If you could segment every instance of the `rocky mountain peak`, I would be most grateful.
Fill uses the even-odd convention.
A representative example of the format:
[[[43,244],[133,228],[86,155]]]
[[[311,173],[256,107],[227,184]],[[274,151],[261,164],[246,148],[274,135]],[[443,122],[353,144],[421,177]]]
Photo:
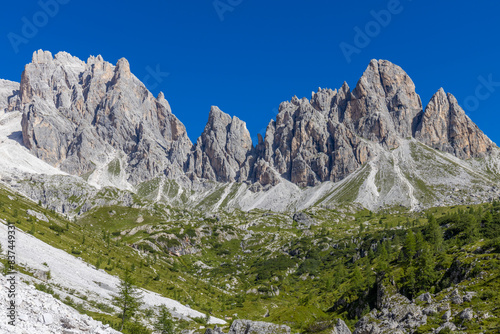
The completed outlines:
[[[192,180],[200,179],[222,182],[256,182],[264,186],[275,185],[284,179],[302,187],[314,186],[327,181],[337,182],[352,174],[382,151],[397,148],[409,138],[413,137],[425,144],[453,154],[462,159],[483,156],[496,147],[464,113],[453,96],[440,89],[431,100],[424,113],[420,98],[410,77],[402,68],[386,60],[372,60],[352,91],[345,81],[339,89],[320,88],[308,99],[295,96],[280,104],[278,116],[267,125],[265,137],[260,136],[255,148],[245,123],[236,116],[232,117],[215,106],[211,106],[206,126],[194,146],[189,139],[185,127],[173,114],[170,106],[162,92],[155,98],[131,72],[129,63],[125,58],[119,59],[115,66],[103,60],[101,56],[91,57],[85,62],[62,51],[53,58],[51,52],[39,51],[34,53],[32,63],[27,65],[21,79],[19,104],[23,111],[23,139],[26,146],[39,158],[72,174],[83,175],[91,173],[117,159],[120,161],[121,177],[134,184],[147,180],[159,175]]]
[[[423,108],[420,98],[415,91],[415,85],[408,75],[400,67],[385,60],[372,60],[363,74],[352,93],[352,99],[346,111],[345,119],[351,124],[351,128],[362,136],[373,141],[377,141],[389,148],[399,147],[398,138],[413,137],[413,120]]]
[[[250,134],[246,127],[246,123],[235,116],[232,119],[230,115],[223,112],[216,106],[212,106],[209,115],[207,123],[203,132],[199,138],[188,163],[188,172],[197,177],[222,182],[244,181],[248,179],[251,168],[251,163],[254,158],[252,154],[253,147]]]
[[[417,118],[416,125],[415,138],[429,146],[454,155],[462,159],[467,159],[475,157],[483,157],[495,147],[494,143],[490,140],[466,114],[464,110],[460,107],[455,97],[449,93],[445,93],[444,89],[440,88],[433,96],[426,108]]]
[[[32,63],[35,64],[41,64],[48,63],[52,62],[53,58],[52,53],[49,51],[38,50],[33,53],[32,59]]]
[[[34,62],[26,66],[21,82],[21,105],[23,112],[22,126],[24,143],[37,157],[72,174],[82,175],[91,173],[105,166],[111,161],[120,161],[120,168],[114,169],[119,173],[119,177],[133,184],[147,180],[161,174],[174,175],[183,175],[183,166],[192,145],[182,124],[172,113],[165,99],[158,101],[130,71],[130,65],[125,58],[120,59],[115,66],[103,61],[101,57],[90,57],[86,63],[66,53],[59,53],[53,60],[50,52],[36,51],[33,57]]]
[[[117,61],[117,63],[115,69],[115,78],[117,79],[121,78],[130,79],[132,75],[130,69],[130,65],[127,59],[123,58],[122,58]]]

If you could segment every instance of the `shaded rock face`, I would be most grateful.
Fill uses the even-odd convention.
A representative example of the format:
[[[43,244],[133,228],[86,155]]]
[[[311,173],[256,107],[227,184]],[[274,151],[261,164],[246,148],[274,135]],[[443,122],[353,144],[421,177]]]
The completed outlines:
[[[19,83],[6,80],[0,80],[0,114],[3,113],[15,110],[19,107],[19,93],[20,85]]]
[[[442,88],[433,97],[426,108],[425,113],[420,114],[416,123],[416,129],[415,138],[429,146],[454,155],[462,159],[467,159],[477,157],[483,157],[494,148],[494,144],[470,119],[459,105],[455,97],[451,93],[446,94]]]
[[[223,182],[244,181],[248,179],[254,158],[253,153],[253,146],[249,132],[246,127],[246,123],[235,117],[231,118],[228,114],[223,113],[219,108],[215,106],[211,108],[207,124],[202,134],[198,139],[193,151],[189,158],[187,172],[199,178]]]
[[[184,126],[171,112],[170,106],[161,93],[156,99],[137,78],[131,74],[128,62],[121,58],[115,66],[106,62],[100,57],[90,57],[86,63],[62,51],[53,58],[50,52],[39,51],[34,53],[32,63],[27,65],[22,75],[20,92],[23,115],[22,126],[24,144],[39,158],[72,174],[81,175],[91,172],[99,165],[105,164],[118,156],[124,156],[126,160],[125,168],[132,184],[147,180],[163,173],[169,176],[176,176],[183,173],[183,166],[192,147]]]

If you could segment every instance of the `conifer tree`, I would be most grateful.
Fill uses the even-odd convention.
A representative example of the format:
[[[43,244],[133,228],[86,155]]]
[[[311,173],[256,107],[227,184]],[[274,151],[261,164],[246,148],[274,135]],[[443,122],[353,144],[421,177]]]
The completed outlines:
[[[121,325],[119,330],[122,331],[125,323],[132,317],[133,317],[142,304],[142,294],[139,289],[135,286],[134,281],[131,275],[131,271],[126,270],[124,279],[120,283],[118,287],[118,292],[113,298],[114,303],[120,310]]]
[[[418,259],[417,264],[417,282],[419,290],[424,291],[428,291],[431,287],[436,279],[435,262],[430,248],[428,244],[425,244],[422,253]]]
[[[405,259],[411,262],[414,257],[416,253],[416,241],[414,233],[410,230],[409,230],[406,237],[403,249]]]
[[[166,307],[165,305],[161,305],[159,313],[159,315],[155,324],[154,325],[155,330],[156,330],[162,334],[174,334],[175,332],[175,326],[170,313]]]
[[[364,284],[364,280],[360,270],[359,266],[355,266],[354,270],[353,271],[353,286],[354,286],[356,290],[360,290],[363,288]]]
[[[436,253],[441,253],[444,249],[444,242],[443,233],[437,221],[433,215],[429,215],[429,222],[426,228],[426,236],[431,246],[433,251]]]

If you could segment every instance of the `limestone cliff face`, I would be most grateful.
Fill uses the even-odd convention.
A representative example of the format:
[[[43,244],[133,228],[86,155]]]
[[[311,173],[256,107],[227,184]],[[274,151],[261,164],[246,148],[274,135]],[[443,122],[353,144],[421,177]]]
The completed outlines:
[[[387,61],[372,61],[369,65],[353,91],[345,84],[337,91],[321,89],[314,93],[311,100],[294,98],[291,102],[286,102],[281,105],[276,121],[269,124],[265,138],[258,148],[262,159],[275,169],[281,176],[300,186],[312,186],[325,181],[338,181],[346,177],[370,159],[372,152],[369,143],[380,144],[387,148],[396,148],[400,139],[412,136],[414,118],[423,110],[419,96],[415,92],[415,86],[407,74],[399,67]],[[258,181],[263,182],[260,172],[256,170]]]
[[[432,98],[426,108],[425,113],[421,113],[416,122],[416,129],[415,138],[429,146],[454,155],[462,159],[467,159],[475,157],[482,157],[491,152],[495,146],[492,142],[465,113],[463,109],[459,106],[455,97],[451,93],[446,94],[442,87]]]
[[[209,118],[205,128],[201,136],[199,137],[187,164],[187,172],[193,177],[222,182],[244,181],[248,179],[253,161],[253,147],[249,132],[246,127],[246,123],[235,117],[231,118],[228,114],[222,112],[219,108],[214,106],[209,113]]]
[[[19,107],[19,91],[20,85],[19,83],[6,80],[0,80],[0,114],[14,110]]]
[[[400,67],[384,60],[372,60],[353,90],[345,83],[337,90],[321,89],[313,93],[310,100],[295,98],[280,105],[277,117],[269,123],[264,138],[260,135],[255,147],[244,122],[212,106],[205,129],[194,145],[188,139],[185,127],[173,114],[162,93],[156,99],[131,72],[128,60],[120,59],[115,66],[98,57],[91,57],[85,62],[64,52],[58,53],[54,58],[49,52],[37,51],[23,73],[19,93],[15,84],[0,83],[0,108],[12,108],[16,105],[23,110],[22,126],[24,143],[37,157],[72,174],[83,175],[119,156],[127,173],[129,182],[136,184],[162,174],[172,178],[226,182],[245,182],[265,186],[272,186],[287,180],[301,187],[314,186],[326,181],[340,181],[374,158],[378,151],[398,148],[403,140],[413,137],[423,143],[464,159],[484,156],[496,147],[464,113],[453,96],[441,90],[432,98],[425,111],[411,79]]]
[[[397,147],[399,138],[412,137],[413,129],[413,121],[416,115],[422,111],[422,104],[420,98],[415,91],[415,85],[406,73],[398,66],[384,60],[377,61],[372,60],[351,95],[351,99],[347,107],[342,121],[359,135],[372,141],[380,143],[389,148]]]
[[[124,59],[120,59],[115,67],[100,57],[90,57],[86,63],[64,52],[59,53],[54,57],[48,52],[39,51],[34,53],[32,63],[27,65],[22,75],[20,92],[23,115],[22,125],[24,143],[37,157],[72,174],[82,175],[93,171],[97,165],[104,164],[119,156],[125,156],[126,168],[131,183],[136,183],[150,179],[160,174],[175,176],[183,174],[183,166],[187,158],[191,145],[184,126],[171,112],[170,106],[161,93],[156,99],[137,78],[131,74],[129,63]]]
[[[256,178],[262,183],[275,182],[275,178],[263,175],[271,168],[284,178],[300,186],[313,186],[321,182],[340,180],[356,169],[367,160],[369,153],[366,145],[348,128],[343,124],[336,121],[334,116],[338,107],[338,101],[345,101],[345,92],[349,90],[345,85],[340,92],[321,90],[314,94],[312,100],[294,98],[291,102],[285,102],[281,104],[277,118],[268,125],[265,138],[259,144],[257,150],[260,154],[259,158],[263,160],[262,165],[266,163],[269,167],[262,169],[256,169]],[[326,101],[322,106],[317,102],[321,100]]]

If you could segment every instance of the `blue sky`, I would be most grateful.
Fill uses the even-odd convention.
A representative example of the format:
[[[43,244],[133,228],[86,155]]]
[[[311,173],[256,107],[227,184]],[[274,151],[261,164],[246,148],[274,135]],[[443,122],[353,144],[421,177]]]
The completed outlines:
[[[345,80],[353,88],[371,59],[387,59],[403,67],[412,78],[425,105],[440,87],[455,95],[468,114],[491,139],[500,144],[498,125],[500,118],[500,3],[486,0],[468,1],[387,0],[360,1],[302,0],[274,1],[252,0],[218,0],[172,1],[168,0],[116,1],[41,0],[37,1],[10,1],[2,4],[0,15],[1,28],[0,78],[19,81],[24,65],[30,61],[33,50],[66,51],[85,60],[91,55],[101,54],[105,60],[114,63],[121,57],[128,58],[134,75],[147,81],[153,95],[163,91],[177,117],[186,125],[190,137],[194,142],[204,128],[211,105],[217,105],[224,111],[246,121],[253,138],[265,129],[269,120],[275,117],[279,103],[295,95],[308,97],[319,87],[339,88]],[[160,71],[156,81],[150,72]],[[24,26],[34,24],[35,32]],[[344,50],[351,50],[347,58]]]

